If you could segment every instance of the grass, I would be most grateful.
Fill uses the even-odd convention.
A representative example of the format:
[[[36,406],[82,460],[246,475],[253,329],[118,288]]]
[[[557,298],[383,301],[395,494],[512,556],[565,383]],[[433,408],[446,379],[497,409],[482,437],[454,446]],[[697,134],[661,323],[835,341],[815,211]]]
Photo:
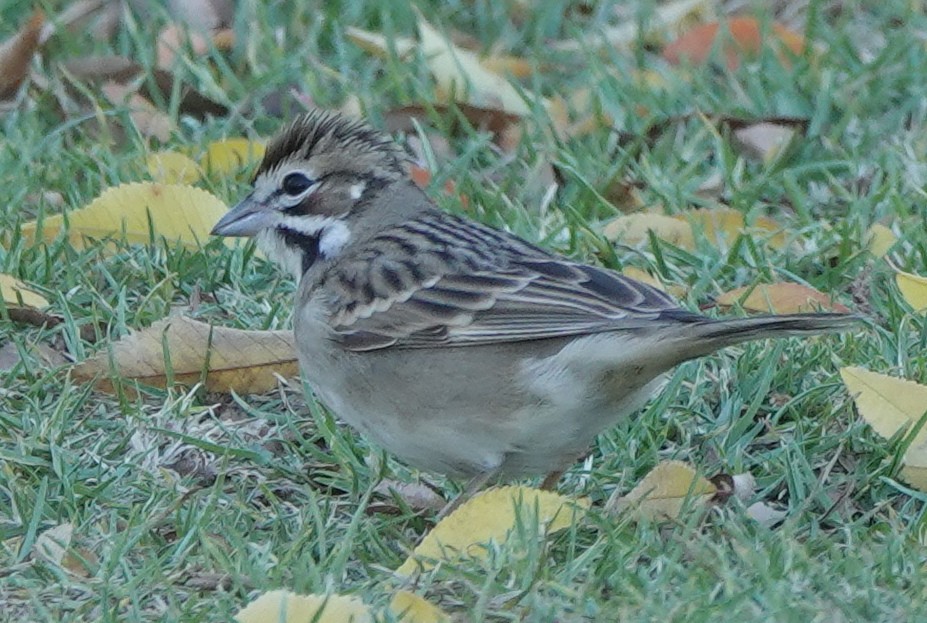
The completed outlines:
[[[923,82],[925,14],[912,3],[811,2],[800,16],[824,51],[784,69],[773,53],[735,71],[706,67],[674,75],[646,48],[566,55],[551,50],[549,39],[583,36],[616,20],[608,4],[581,9],[563,2],[534,3],[522,14],[506,3],[452,2],[420,6],[431,21],[473,36],[484,50],[502,47],[535,62],[540,71],[525,85],[549,96],[592,85],[603,109],[629,136],[642,136],[653,122],[695,111],[744,117],[792,115],[810,119],[808,133],[785,159],[769,164],[744,160],[724,136],[694,114],[652,139],[616,145],[616,134],[603,131],[564,143],[539,135],[507,157],[477,130],[455,135],[434,184],[436,198],[446,209],[462,211],[461,203],[437,190],[450,178],[470,200],[470,214],[570,256],[611,266],[645,267],[688,288],[684,304],[696,309],[724,291],[761,280],[798,279],[867,312],[868,329],[846,337],[749,345],[680,367],[666,391],[630,422],[602,435],[590,460],[566,475],[559,490],[603,502],[615,488],[626,491],[662,458],[687,459],[707,474],[751,472],[757,479],[757,498],[788,510],[788,520],[773,529],[757,526],[736,503],[659,526],[593,511],[585,522],[541,543],[530,537],[494,551],[487,561],[459,563],[422,579],[417,590],[462,620],[872,621],[925,619],[925,496],[899,481],[895,445],[878,439],[858,418],[835,370],[853,364],[927,381],[926,324],[899,300],[888,266],[865,253],[865,231],[874,222],[895,223],[904,240],[894,258],[899,267],[923,274],[927,259],[924,199],[927,85]],[[458,485],[408,469],[339,424],[294,382],[269,395],[227,397],[180,389],[112,397],[70,381],[63,367],[44,364],[35,348],[44,344],[80,359],[130,331],[177,311],[240,328],[288,327],[293,283],[247,249],[227,250],[214,241],[195,253],[167,244],[76,251],[63,242],[37,246],[15,239],[0,251],[0,269],[39,287],[66,322],[49,329],[0,321],[0,346],[14,344],[22,359],[0,375],[0,621],[225,621],[256,594],[280,586],[299,592],[344,591],[381,606],[389,597],[389,576],[431,521],[399,504],[391,514],[365,512],[380,479],[430,480],[450,495]],[[268,94],[293,88],[332,108],[354,95],[375,122],[396,105],[417,103],[434,90],[422,57],[403,63],[373,59],[345,40],[346,25],[409,36],[415,19],[411,8],[353,1],[314,4],[244,3],[235,18],[236,50],[188,62],[177,73],[237,112],[201,123],[185,117],[167,147],[182,149],[228,135],[267,136],[281,123],[258,106]],[[60,193],[68,207],[82,207],[110,185],[143,179],[146,142],[130,129],[124,142],[106,142],[90,132],[92,116],[62,121],[51,95],[34,90],[0,119],[0,232],[14,232],[21,222],[62,209],[36,198],[45,190]],[[676,213],[707,202],[698,189],[712,175],[724,180],[723,200],[749,215],[770,214],[803,244],[776,250],[748,237],[722,248],[703,243],[692,253],[653,240],[637,248],[613,247],[600,236],[602,222],[618,213],[602,196],[610,180],[631,178],[647,202]],[[163,11],[124,24],[109,43],[95,43],[79,33],[56,35],[46,49],[40,71],[77,56],[116,52],[150,65]],[[73,555],[86,558],[86,569],[71,574],[32,555],[41,533],[64,522],[74,524]],[[524,181],[544,160],[556,163],[564,180],[555,202],[540,210],[544,189]],[[237,178],[207,178],[203,186],[231,204],[248,188],[245,172]],[[32,5],[13,0],[0,7],[0,35],[9,35]],[[665,85],[656,88],[634,77],[641,68],[665,73]],[[98,326],[98,343],[81,341],[82,326]],[[125,111],[103,106],[102,113],[125,123]]]

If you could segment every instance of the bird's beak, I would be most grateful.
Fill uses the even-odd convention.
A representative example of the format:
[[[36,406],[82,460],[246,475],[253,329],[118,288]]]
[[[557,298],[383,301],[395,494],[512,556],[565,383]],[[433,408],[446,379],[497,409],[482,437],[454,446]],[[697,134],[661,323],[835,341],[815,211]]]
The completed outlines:
[[[247,196],[220,219],[211,230],[210,234],[220,236],[252,236],[271,225],[273,220],[273,211],[269,209],[262,203],[254,199],[253,194]]]

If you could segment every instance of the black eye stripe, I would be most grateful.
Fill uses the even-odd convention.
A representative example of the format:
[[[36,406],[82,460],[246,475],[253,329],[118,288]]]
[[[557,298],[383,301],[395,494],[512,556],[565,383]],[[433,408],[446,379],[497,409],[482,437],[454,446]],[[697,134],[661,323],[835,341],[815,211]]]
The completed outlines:
[[[284,177],[281,183],[281,188],[284,193],[291,196],[299,196],[305,192],[317,182],[300,172],[291,172]]]

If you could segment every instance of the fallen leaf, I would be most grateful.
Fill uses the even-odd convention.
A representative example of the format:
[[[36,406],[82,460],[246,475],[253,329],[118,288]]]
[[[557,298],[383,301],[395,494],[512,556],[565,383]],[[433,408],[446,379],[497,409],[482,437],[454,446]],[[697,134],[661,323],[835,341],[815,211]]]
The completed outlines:
[[[692,509],[705,505],[719,492],[715,485],[697,473],[690,465],[680,461],[665,461],[656,466],[625,496],[619,496],[611,498],[605,507],[610,511],[616,513],[624,512],[629,509],[641,517],[653,520],[676,519],[684,508]]]
[[[678,220],[686,221],[691,224],[693,231],[701,231],[710,244],[717,246],[732,243],[740,234],[748,233],[766,240],[773,249],[783,249],[787,244],[787,239],[783,227],[770,217],[757,216],[749,226],[743,213],[735,209],[724,207],[716,208],[702,208],[688,211],[673,216]]]
[[[45,298],[29,289],[27,285],[22,282],[11,275],[0,273],[0,298],[6,307],[43,309],[49,306],[49,302]]]
[[[168,384],[169,370],[174,382],[189,385],[202,381],[207,391],[245,394],[266,392],[277,386],[279,376],[287,378],[297,376],[298,368],[292,331],[252,331],[213,326],[181,315],[157,321],[146,329],[134,332],[112,344],[112,352],[104,350],[72,368],[74,377],[83,382],[99,377],[98,388],[107,392],[113,392],[113,382],[104,375],[112,374],[124,380],[132,380],[148,386],[164,387]],[[169,367],[164,355],[169,357]]]
[[[127,242],[144,244],[162,237],[195,249],[205,243],[212,227],[227,211],[225,204],[207,191],[190,186],[146,182],[120,185],[106,190],[86,207],[68,213],[67,220],[69,227],[67,231],[71,244],[78,248],[83,247],[85,237],[100,240],[108,238],[123,239]],[[44,218],[40,234],[47,241],[53,241],[65,225],[63,214]],[[29,222],[21,226],[22,235],[27,238],[37,235],[38,222]]]
[[[403,623],[450,623],[451,619],[449,615],[439,608],[413,592],[401,590],[395,593],[389,605],[390,611]]]
[[[39,45],[40,36],[45,22],[45,14],[40,10],[35,10],[26,24],[14,35],[0,45],[0,100],[5,100],[13,97],[28,75],[32,59]]]
[[[868,230],[866,236],[866,244],[869,251],[874,257],[879,258],[885,257],[897,241],[897,238],[890,228],[878,223],[874,223]]]
[[[409,175],[416,185],[423,189],[427,189],[431,182],[432,176],[430,171],[413,163],[409,168]],[[469,206],[469,198],[465,195],[457,195],[456,186],[453,180],[449,180],[444,183],[443,189],[444,193],[449,196],[458,196],[461,205],[465,208]]]
[[[553,43],[550,48],[562,51],[584,51],[599,46],[627,47],[639,41],[644,34],[672,28],[690,16],[705,9],[709,4],[708,0],[678,0],[675,2],[661,3],[645,24],[646,30],[643,34],[640,30],[640,24],[635,20],[627,20],[616,26],[608,28],[600,33],[589,31],[593,36],[578,40],[561,41]]]
[[[673,217],[652,213],[635,213],[617,217],[606,224],[603,230],[604,236],[610,241],[633,246],[648,241],[651,232],[659,239],[682,248],[689,249],[694,248],[694,241],[692,229],[689,223]]]
[[[849,308],[837,302],[831,297],[813,288],[802,284],[785,282],[770,284],[763,284],[738,288],[724,293],[717,297],[716,302],[719,306],[728,307],[739,305],[746,311],[776,314],[785,314],[824,311],[846,313],[850,312]]]
[[[348,39],[365,51],[381,58],[387,58],[394,51],[399,60],[405,60],[418,46],[417,42],[412,38],[396,36],[387,37],[383,35],[351,26],[344,29]]]
[[[222,116],[228,113],[227,107],[205,96],[190,86],[179,81],[172,72],[164,69],[149,70],[129,58],[113,55],[87,57],[64,62],[60,66],[73,82],[91,84],[116,83],[130,90],[126,83],[142,76],[146,77],[137,88],[138,94],[150,101],[169,101],[177,91],[178,95],[178,112],[204,121],[210,116]]]
[[[734,131],[735,145],[748,157],[768,164],[776,160],[788,151],[794,140],[799,136],[799,132],[793,127],[769,122],[760,122]]]
[[[52,368],[67,364],[67,359],[60,352],[42,343],[25,343],[21,345],[13,341],[7,341],[0,349],[0,371],[9,371],[16,367],[23,359],[23,353],[34,359],[41,365],[48,368]]]
[[[64,523],[56,526],[45,531],[37,537],[34,546],[34,552],[37,557],[60,567],[71,544],[74,528],[73,524],[69,523]]]
[[[927,277],[925,277],[901,271],[896,271],[895,280],[903,298],[914,311],[921,313],[927,312]]]
[[[622,269],[621,273],[626,276],[641,282],[645,283],[670,294],[677,298],[681,298],[685,296],[686,292],[686,288],[682,286],[674,284],[665,284],[658,278],[644,270],[631,266],[627,266]]]
[[[450,131],[454,132],[458,130],[456,122],[458,114],[477,130],[490,132],[497,141],[508,128],[521,120],[520,116],[507,112],[500,108],[485,108],[468,104],[463,102],[456,102],[449,104],[437,104],[427,107],[420,105],[409,105],[390,110],[384,115],[386,130],[390,132],[402,132],[409,133],[417,131],[414,121],[427,122],[429,117],[429,107],[443,119],[451,120]]]
[[[481,66],[491,72],[504,76],[510,75],[517,78],[526,78],[535,73],[531,63],[526,59],[521,57],[510,55],[492,55],[479,58]]]
[[[393,496],[398,496],[411,510],[416,511],[430,510],[439,511],[446,506],[446,500],[433,489],[423,484],[414,482],[404,482],[390,479],[386,479],[379,482],[374,491],[381,496],[387,498],[387,503],[396,508],[392,500]],[[382,507],[374,510],[382,511]]]
[[[154,181],[167,184],[191,184],[199,180],[202,174],[199,164],[184,154],[174,151],[161,151],[149,155],[146,159],[146,168]]]
[[[504,486],[486,490],[475,495],[442,520],[422,540],[409,557],[395,572],[401,576],[407,576],[419,570],[430,570],[437,561],[453,560],[461,557],[486,558],[485,545],[489,542],[504,543],[515,526],[517,516],[523,521],[536,518],[539,533],[557,531],[572,525],[578,517],[580,509],[588,508],[588,500],[572,500],[558,494],[522,486]]]
[[[663,49],[663,57],[672,64],[680,64],[685,61],[698,65],[705,63],[710,57],[720,30],[724,29],[721,45],[721,50],[728,68],[732,70],[736,69],[743,60],[757,56],[765,44],[761,25],[755,17],[733,17],[722,23],[714,22],[698,25],[682,35]],[[775,40],[796,55],[803,54],[805,42],[802,36],[775,22],[770,28]],[[787,65],[787,57],[782,57],[783,63]]]
[[[301,595],[282,590],[274,590],[263,593],[236,614],[235,620],[239,623],[373,623],[374,618],[368,607],[360,600],[353,597],[335,594],[325,595]]]
[[[875,373],[860,367],[845,367],[840,370],[841,377],[848,391],[853,397],[860,416],[883,438],[890,439],[900,432],[918,424],[927,411],[927,386],[908,380]],[[902,478],[921,491],[927,491],[927,426],[920,429],[908,446],[903,457]]]
[[[218,28],[223,24],[216,6],[212,0],[172,0],[167,3],[170,16],[182,23],[183,27],[188,30],[207,32]]]
[[[167,142],[176,129],[170,117],[156,108],[148,99],[138,93],[134,87],[115,82],[108,82],[101,85],[100,89],[109,101],[116,106],[126,106],[130,117],[138,130],[143,136],[155,138],[163,142]]]
[[[501,76],[484,68],[475,53],[458,47],[445,37],[419,14],[418,25],[422,53],[438,84],[438,88],[445,101],[462,100],[472,105],[487,108],[500,108],[509,113],[521,116],[531,115],[531,107],[525,100],[537,99],[546,107],[548,103],[526,91],[519,92],[510,82]]]
[[[258,162],[262,159],[267,147],[262,143],[239,137],[235,137],[209,143],[205,153],[200,161],[202,166],[210,175],[221,176],[227,176],[237,172]]]
[[[762,526],[767,527],[771,527],[783,521],[787,517],[788,513],[783,510],[777,509],[763,502],[757,502],[747,507],[746,512],[747,516],[754,520]]]

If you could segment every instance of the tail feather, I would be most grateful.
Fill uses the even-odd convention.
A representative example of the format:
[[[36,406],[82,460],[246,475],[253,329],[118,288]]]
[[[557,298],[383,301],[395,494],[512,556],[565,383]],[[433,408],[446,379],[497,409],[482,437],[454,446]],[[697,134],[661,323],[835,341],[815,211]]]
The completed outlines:
[[[862,318],[855,315],[831,313],[810,313],[806,314],[770,315],[718,320],[704,318],[680,325],[677,340],[682,350],[680,361],[703,356],[726,347],[754,340],[792,336],[802,336],[850,330],[861,322]]]

